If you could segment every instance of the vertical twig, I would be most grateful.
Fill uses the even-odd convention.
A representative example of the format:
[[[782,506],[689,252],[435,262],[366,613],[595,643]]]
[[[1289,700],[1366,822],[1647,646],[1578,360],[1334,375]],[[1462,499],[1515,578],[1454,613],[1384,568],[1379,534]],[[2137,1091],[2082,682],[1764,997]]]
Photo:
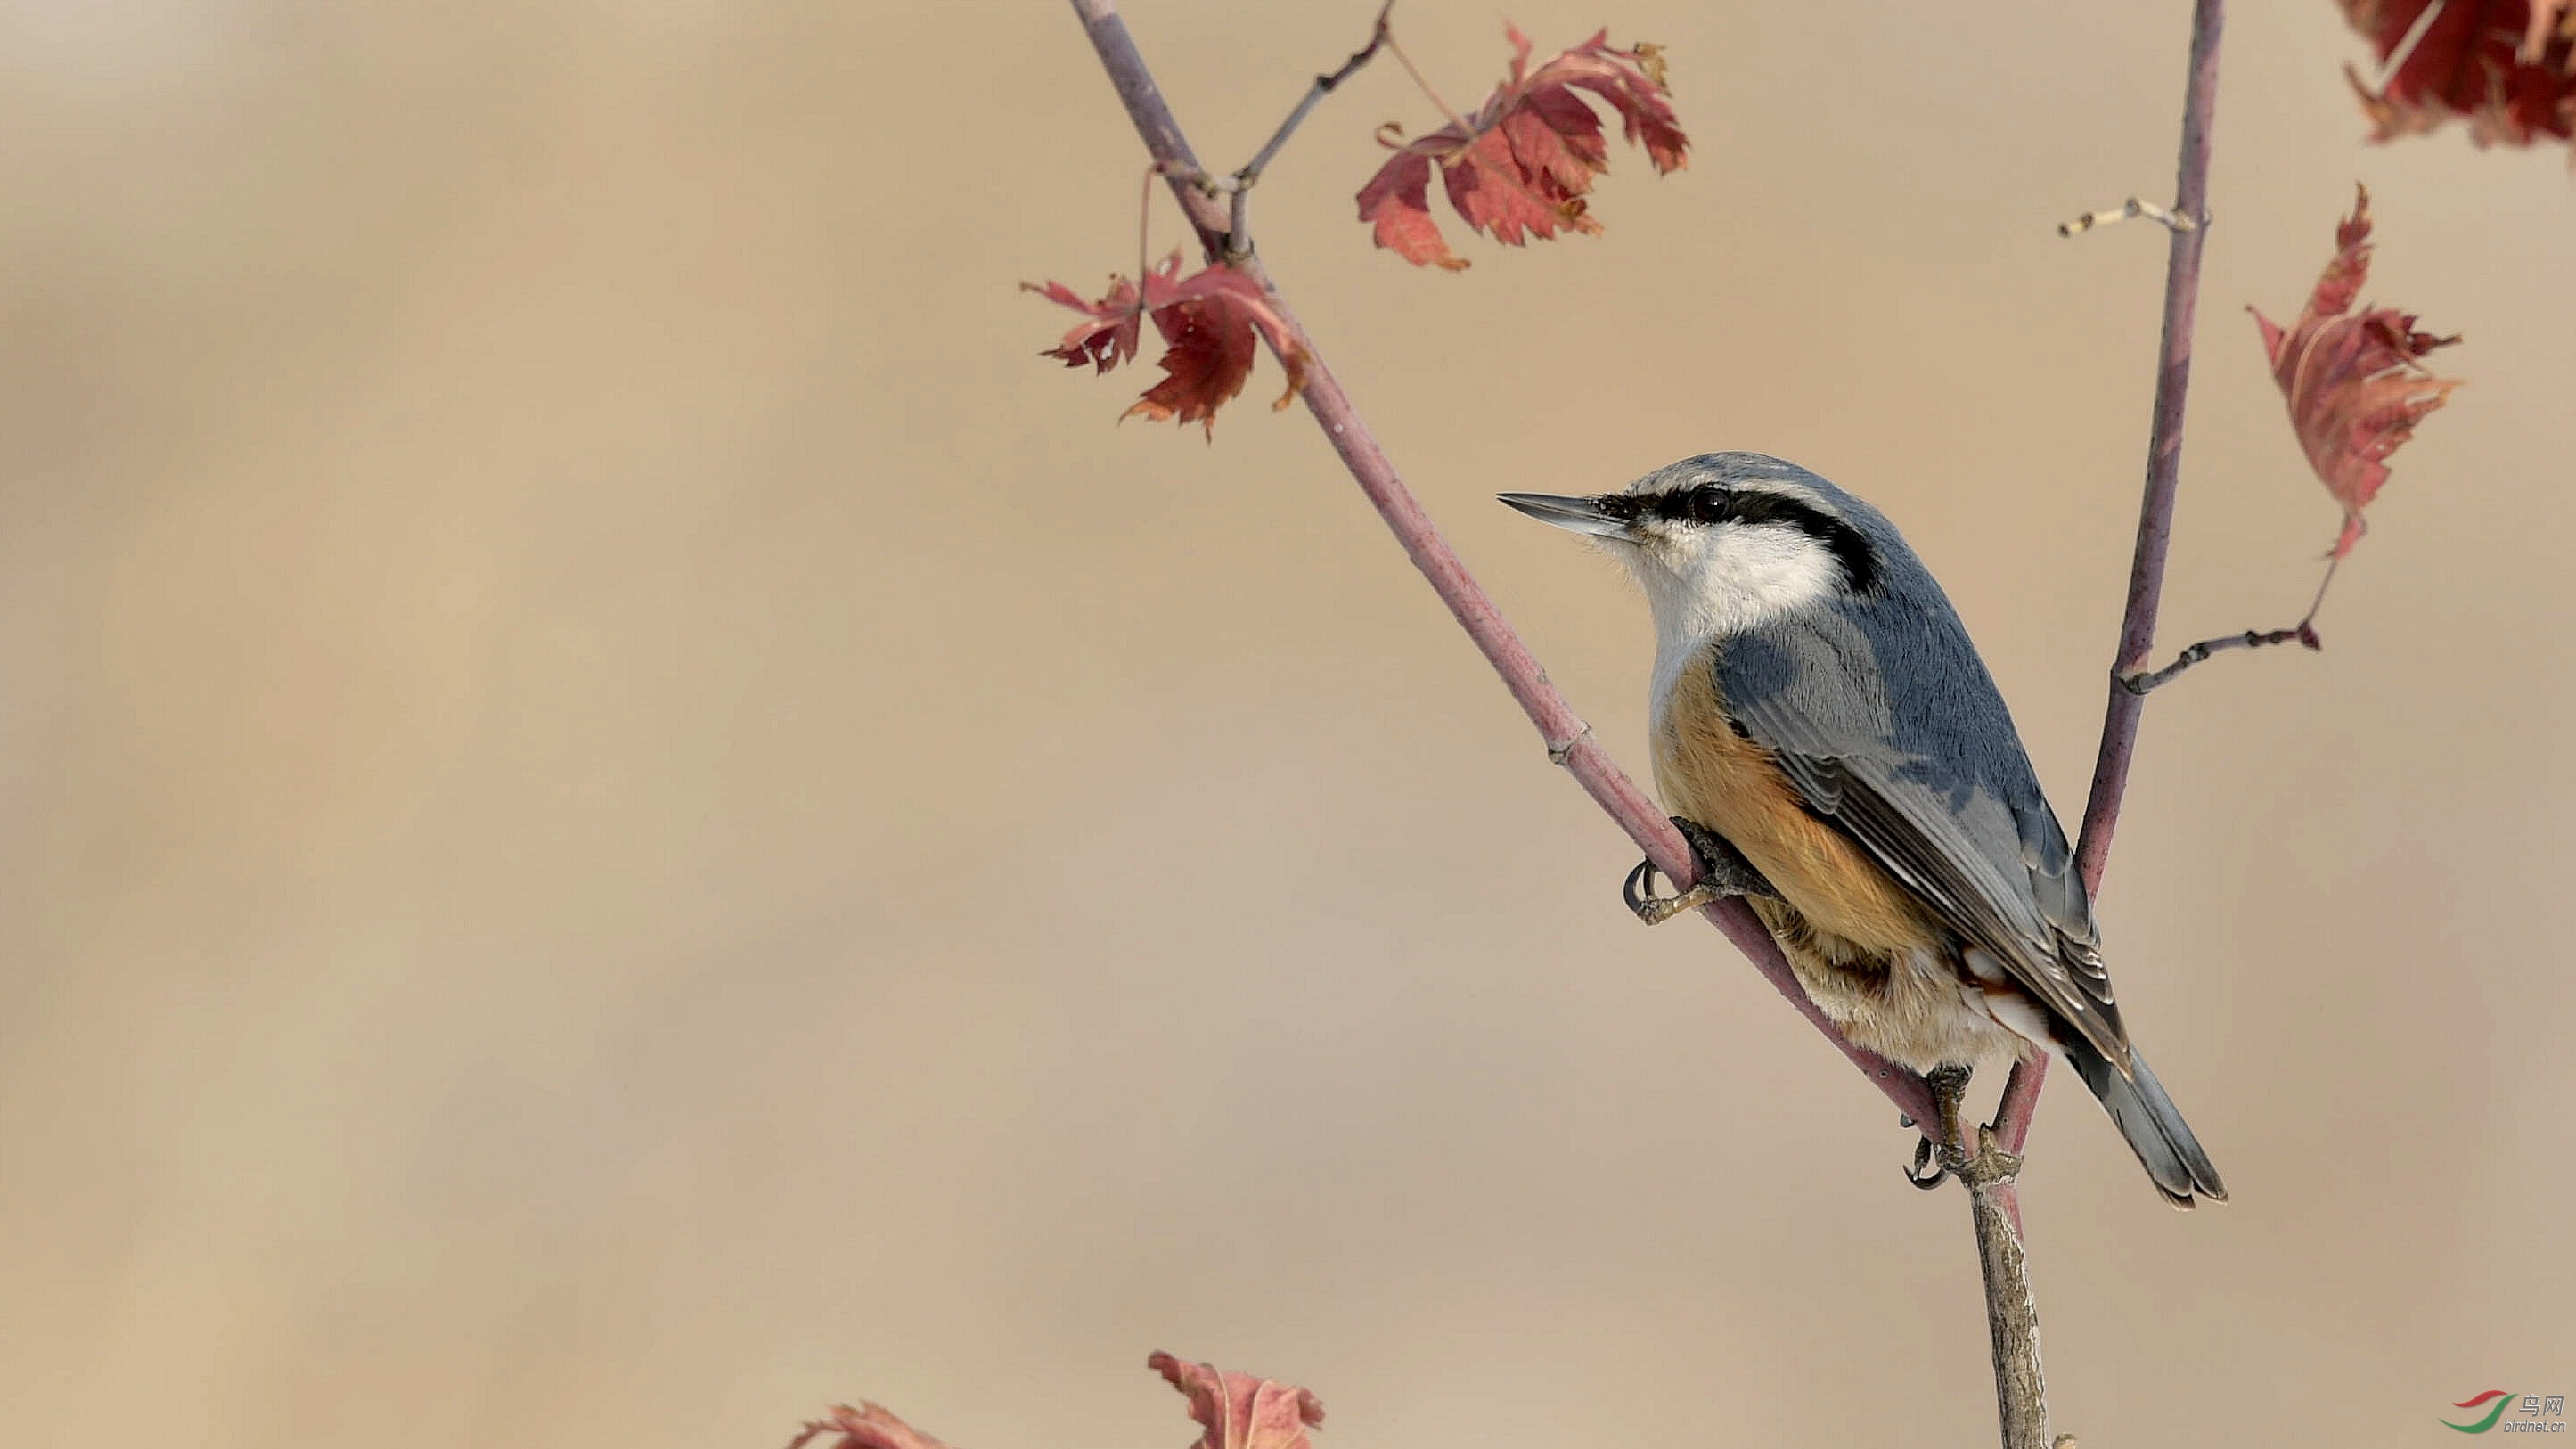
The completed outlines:
[[[2202,222],[2198,227],[2170,231],[2168,274],[2147,472],[2125,612],[2112,674],[2125,675],[2144,667],[2153,647],[2177,494],[2200,267],[2207,236],[2207,186],[2224,0],[2196,0],[2175,207],[2176,213]],[[2089,892],[2098,890],[2117,821],[2138,733],[2143,700],[2112,684],[2097,764],[2076,853],[2077,866]]]
[[[2208,229],[2207,188],[2224,0],[2196,0],[2173,213],[2192,224],[2169,227],[2168,273],[2148,460],[2126,605],[2110,681],[2105,721],[2075,860],[2088,894],[2099,889],[2134,754],[2145,697],[2121,682],[2144,665],[2153,646],[2177,495],[2200,268]],[[2001,1161],[1986,1186],[1971,1181],[1972,1211],[1986,1283],[2004,1449],[2046,1449],[2047,1425],[2036,1316],[2027,1275],[2015,1174],[2047,1072],[2046,1056],[2036,1055],[2015,1067],[1984,1143]]]
[[[2207,233],[2207,184],[2224,0],[2196,0],[2178,174],[2176,211],[2202,224],[2170,231],[2168,274],[2148,461],[2127,600],[2110,681],[2105,721],[2075,854],[2076,866],[2089,894],[2099,890],[2136,746],[2144,700],[2118,681],[2143,666],[2153,645],[2175,509],[2200,267]],[[2021,1152],[2047,1067],[2044,1055],[2015,1069],[1994,1124],[2005,1152]]]

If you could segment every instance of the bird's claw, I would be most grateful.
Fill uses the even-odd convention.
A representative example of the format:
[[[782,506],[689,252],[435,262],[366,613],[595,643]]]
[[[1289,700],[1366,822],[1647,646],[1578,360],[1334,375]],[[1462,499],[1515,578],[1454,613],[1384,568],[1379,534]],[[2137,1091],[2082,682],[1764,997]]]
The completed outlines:
[[[1672,896],[1658,896],[1652,893],[1653,880],[1657,872],[1651,860],[1642,860],[1628,875],[1623,883],[1622,896],[1625,904],[1645,925],[1658,925],[1674,916],[1724,898],[1727,893],[1703,883]]]
[[[1681,817],[1669,817],[1690,844],[1699,867],[1700,881],[1689,889],[1665,898],[1651,893],[1656,869],[1651,859],[1640,862],[1623,881],[1622,898],[1629,909],[1648,925],[1657,925],[1683,912],[1731,897],[1758,895],[1777,898],[1777,893],[1765,877],[1729,843],[1706,827]]]
[[[1935,1130],[1918,1137],[1911,1166],[1904,1170],[1909,1183],[1924,1191],[1936,1188],[1969,1160],[1960,1144],[1963,1140],[1960,1115],[1963,1095],[1973,1072],[1964,1065],[1940,1065],[1923,1074],[1936,1108]],[[1916,1125],[1909,1113],[1901,1119],[1908,1128]]]

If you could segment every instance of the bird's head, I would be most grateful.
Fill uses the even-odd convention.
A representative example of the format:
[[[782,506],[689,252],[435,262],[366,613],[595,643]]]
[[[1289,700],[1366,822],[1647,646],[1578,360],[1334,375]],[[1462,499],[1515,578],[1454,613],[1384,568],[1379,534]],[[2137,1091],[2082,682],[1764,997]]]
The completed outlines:
[[[1588,496],[1504,493],[1499,501],[1543,522],[1592,537],[1635,574],[1650,600],[1661,634],[1689,638],[1733,635],[1786,613],[1854,595],[1871,596],[1881,587],[1888,546],[1903,547],[1886,521],[1866,504],[1801,468],[1758,453],[1714,453],[1686,459],[1643,476],[1622,491]]]

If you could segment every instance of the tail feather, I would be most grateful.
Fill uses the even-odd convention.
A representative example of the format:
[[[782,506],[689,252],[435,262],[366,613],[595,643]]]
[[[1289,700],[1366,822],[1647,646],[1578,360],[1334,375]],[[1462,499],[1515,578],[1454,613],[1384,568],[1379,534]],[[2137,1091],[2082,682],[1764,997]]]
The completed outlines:
[[[2186,1210],[2194,1206],[2195,1194],[2217,1201],[2227,1201],[2228,1193],[2213,1163],[2141,1055],[2131,1052],[2132,1075],[2124,1078],[2115,1066],[2091,1044],[2079,1039],[2058,1043],[2061,1052],[2100,1101],[2156,1186],[2172,1205]]]

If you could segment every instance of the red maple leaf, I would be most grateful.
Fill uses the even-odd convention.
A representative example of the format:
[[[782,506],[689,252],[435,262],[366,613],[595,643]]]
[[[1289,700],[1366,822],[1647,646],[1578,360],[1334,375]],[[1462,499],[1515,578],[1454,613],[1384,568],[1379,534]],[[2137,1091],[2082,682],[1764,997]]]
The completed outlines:
[[[2529,145],[2544,139],[2569,140],[2576,132],[2576,11],[2567,0],[2340,0],[2351,26],[2372,43],[2386,74],[2376,92],[2349,66],[2346,70],[2379,142],[2432,130],[2455,116],[2467,120],[2474,144]]]
[[[825,1449],[948,1449],[939,1440],[915,1430],[890,1411],[877,1404],[864,1402],[860,1406],[836,1405],[825,1419],[807,1422],[785,1449],[797,1449],[822,1436],[837,1433],[843,1437]]]
[[[1303,389],[1308,352],[1301,338],[1271,304],[1258,281],[1220,262],[1184,278],[1180,274],[1181,254],[1177,252],[1144,274],[1142,290],[1123,277],[1113,277],[1108,293],[1094,302],[1060,283],[1021,285],[1089,318],[1068,331],[1059,345],[1044,352],[1077,367],[1089,362],[1099,374],[1136,357],[1143,319],[1149,315],[1167,347],[1159,361],[1166,375],[1122,415],[1202,423],[1211,439],[1215,411],[1241,392],[1252,368],[1259,341],[1267,339],[1282,362],[1288,387],[1272,406],[1284,409]]]
[[[1072,367],[1089,360],[1100,374],[1121,363],[1131,361],[1137,350],[1141,318],[1136,287],[1123,276],[1113,276],[1110,292],[1098,301],[1087,301],[1063,283],[1050,281],[1042,287],[1024,282],[1021,289],[1036,292],[1061,305],[1086,314],[1093,319],[1068,331],[1060,345],[1041,354],[1063,358]]]
[[[1184,1363],[1168,1352],[1150,1354],[1147,1364],[1188,1397],[1191,1414],[1204,1431],[1191,1449],[1313,1449],[1306,1429],[1321,1423],[1325,1412],[1319,1398],[1307,1389],[1244,1373],[1219,1370],[1207,1363]]]
[[[2337,255],[2327,264],[2295,326],[2286,331],[2252,309],[2298,440],[2313,470],[2344,510],[2344,524],[2330,556],[2344,558],[2366,530],[2363,513],[2390,476],[2384,461],[2410,438],[2414,423],[2441,406],[2460,381],[2433,377],[2419,359],[2460,339],[2415,330],[2416,316],[2381,307],[2351,311],[2367,276],[2371,253],[2367,190],[2358,186],[2355,211],[2337,227]]]
[[[1376,243],[1417,264],[1460,270],[1469,264],[1451,252],[1428,210],[1430,166],[1439,164],[1451,204],[1470,227],[1512,246],[1568,230],[1596,234],[1602,226],[1588,214],[1586,198],[1597,176],[1606,171],[1608,150],[1601,118],[1578,93],[1590,91],[1619,114],[1627,141],[1643,146],[1659,175],[1686,166],[1688,141],[1671,109],[1659,48],[1642,43],[1624,51],[1608,46],[1605,32],[1530,69],[1530,41],[1514,26],[1507,33],[1514,50],[1510,74],[1474,112],[1410,142],[1401,141],[1393,126],[1381,130],[1380,142],[1396,152],[1357,195],[1359,220],[1372,225]]]

